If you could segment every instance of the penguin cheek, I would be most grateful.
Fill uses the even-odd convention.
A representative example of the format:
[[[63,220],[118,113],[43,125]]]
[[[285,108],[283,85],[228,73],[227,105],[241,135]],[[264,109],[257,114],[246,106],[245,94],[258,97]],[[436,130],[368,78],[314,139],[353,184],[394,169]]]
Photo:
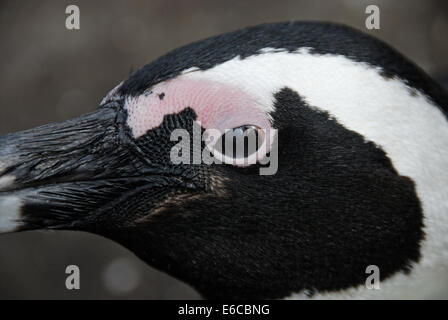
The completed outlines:
[[[202,139],[215,157],[222,162],[239,166],[245,166],[255,163],[269,152],[274,139],[275,131],[272,127],[268,118],[254,97],[237,87],[208,80],[186,79],[180,77],[157,84],[148,89],[141,95],[134,97],[130,96],[125,99],[125,109],[128,115],[127,123],[132,132],[133,137],[137,139],[143,136],[148,132],[158,127],[163,123],[166,116],[178,114],[188,108],[193,110],[196,115],[196,121],[205,131]],[[228,131],[243,126],[254,126],[262,132],[263,142],[252,157],[237,159],[215,152],[214,143]]]

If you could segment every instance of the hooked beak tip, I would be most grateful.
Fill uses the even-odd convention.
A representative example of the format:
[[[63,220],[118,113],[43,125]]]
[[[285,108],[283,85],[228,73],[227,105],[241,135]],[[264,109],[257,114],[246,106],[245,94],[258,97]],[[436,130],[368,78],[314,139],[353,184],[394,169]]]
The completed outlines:
[[[14,232],[18,230],[22,226],[22,222],[21,222],[23,203],[19,197],[15,196],[6,195],[4,196],[0,195],[0,233],[5,233]]]
[[[2,168],[0,164],[0,233],[4,233],[15,232],[23,224],[19,221],[21,220],[23,204],[19,197],[15,196],[7,195],[2,195],[1,192],[7,190],[13,186],[15,182],[16,177],[12,175],[1,176]]]

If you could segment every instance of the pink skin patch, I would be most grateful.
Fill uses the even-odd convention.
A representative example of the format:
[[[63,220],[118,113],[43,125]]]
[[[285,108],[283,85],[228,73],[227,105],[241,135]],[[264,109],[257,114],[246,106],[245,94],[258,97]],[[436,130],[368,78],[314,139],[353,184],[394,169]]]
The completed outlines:
[[[178,78],[160,83],[151,88],[152,93],[143,94],[139,96],[128,98],[125,104],[128,114],[128,124],[135,138],[141,137],[148,131],[161,125],[165,115],[178,113],[189,107],[196,112],[198,122],[206,129],[216,129],[223,132],[227,129],[231,129],[244,125],[254,125],[264,129],[270,129],[270,123],[255,101],[247,94],[238,88],[207,80],[186,80]]]
[[[178,113],[189,107],[194,110],[197,116],[196,120],[206,130],[215,132],[212,139],[217,142],[216,130],[223,133],[227,130],[246,125],[252,125],[266,131],[266,138],[262,145],[257,152],[248,158],[237,161],[232,158],[227,158],[220,154],[214,154],[224,162],[243,166],[254,163],[268,153],[273,140],[274,130],[271,130],[271,124],[257,102],[250,96],[239,88],[207,80],[191,80],[178,78],[160,83],[152,87],[148,92],[136,97],[129,97],[125,103],[125,107],[128,112],[127,122],[135,138],[141,137],[148,131],[161,125],[165,115]],[[207,146],[212,150],[213,146],[211,144]]]

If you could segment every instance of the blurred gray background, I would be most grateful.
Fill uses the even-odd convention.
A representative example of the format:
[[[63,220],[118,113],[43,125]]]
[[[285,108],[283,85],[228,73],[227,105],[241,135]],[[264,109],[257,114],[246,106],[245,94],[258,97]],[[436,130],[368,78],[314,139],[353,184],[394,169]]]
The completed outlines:
[[[344,23],[365,31],[365,7],[369,4],[379,5],[381,12],[381,29],[368,32],[388,42],[409,57],[430,74],[435,76],[448,74],[448,0],[369,1],[303,0],[214,1],[210,0],[87,1],[12,1],[0,0],[0,135],[50,122],[68,119],[94,109],[106,93],[134,70],[167,51],[195,40],[259,23],[295,20],[324,20]],[[199,295],[188,286],[145,265],[126,249],[108,240],[90,234],[70,232],[30,232],[0,236],[0,299],[188,299],[198,299]],[[81,290],[69,291],[65,289],[65,267],[71,264],[77,264],[81,270]],[[70,31],[65,28],[65,7],[71,4],[79,5],[81,13],[81,30]]]

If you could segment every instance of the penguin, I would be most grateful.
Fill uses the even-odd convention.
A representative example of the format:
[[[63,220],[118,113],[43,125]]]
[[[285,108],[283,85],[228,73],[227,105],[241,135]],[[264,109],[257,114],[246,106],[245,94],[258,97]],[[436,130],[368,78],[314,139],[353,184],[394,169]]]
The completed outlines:
[[[34,230],[74,230],[94,233],[120,243],[148,264],[190,284],[206,299],[410,299],[431,297],[445,290],[448,283],[448,96],[444,89],[410,61],[385,43],[347,26],[321,22],[290,22],[258,25],[196,42],[174,50],[144,66],[124,80],[103,99],[97,110],[74,119],[0,137],[0,233]],[[232,148],[220,148],[223,137],[255,135],[257,141],[255,153],[236,154]],[[190,148],[179,149],[180,139],[172,139],[177,131],[193,137],[199,131],[199,150],[218,161],[205,161]],[[368,285],[371,269],[378,273],[377,286]],[[180,153],[191,161],[172,161]],[[182,140],[182,146],[191,147],[192,140]]]

